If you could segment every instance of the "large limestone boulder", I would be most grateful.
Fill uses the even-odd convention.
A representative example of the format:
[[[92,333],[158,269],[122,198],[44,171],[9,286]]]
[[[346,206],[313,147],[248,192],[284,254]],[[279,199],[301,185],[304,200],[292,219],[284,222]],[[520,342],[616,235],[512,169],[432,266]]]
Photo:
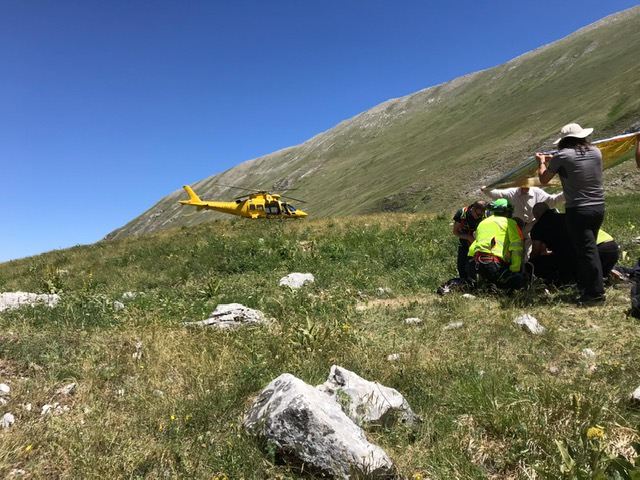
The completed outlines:
[[[331,368],[328,380],[317,388],[335,398],[349,417],[359,425],[370,423],[389,426],[398,421],[411,424],[420,421],[419,417],[413,412],[405,398],[396,390],[377,383],[366,380],[354,373],[334,364]]]
[[[245,417],[244,424],[246,431],[275,446],[280,456],[297,462],[325,474],[338,478],[349,478],[356,474],[364,475],[368,478],[377,479],[393,478],[395,471],[392,461],[382,449],[367,440],[363,431],[347,417],[333,398],[290,374],[285,373],[273,380],[259,395]]]

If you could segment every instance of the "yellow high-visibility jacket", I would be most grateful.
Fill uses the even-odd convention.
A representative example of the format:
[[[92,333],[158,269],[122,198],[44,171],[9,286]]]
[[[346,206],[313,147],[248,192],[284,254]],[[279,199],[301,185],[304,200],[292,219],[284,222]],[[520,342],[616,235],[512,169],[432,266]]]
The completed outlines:
[[[510,265],[510,270],[514,272],[519,272],[521,267],[523,244],[523,235],[515,220],[501,216],[493,215],[483,220],[478,226],[476,232],[476,238],[469,248],[469,256],[475,256],[476,253],[484,253],[496,256],[506,263]]]

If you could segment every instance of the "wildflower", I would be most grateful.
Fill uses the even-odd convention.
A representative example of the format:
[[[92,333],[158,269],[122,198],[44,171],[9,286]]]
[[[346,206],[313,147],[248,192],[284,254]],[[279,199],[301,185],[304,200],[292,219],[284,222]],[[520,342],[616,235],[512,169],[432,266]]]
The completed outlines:
[[[352,327],[351,326],[347,324],[345,324],[342,326],[343,330],[347,331],[348,330]]]
[[[26,452],[28,452],[32,449],[32,445],[28,445],[25,449]]]
[[[139,365],[141,366],[138,368],[143,369],[145,368],[144,365]]]
[[[604,427],[597,425],[596,426],[590,427],[587,431],[587,439],[591,440],[598,439],[598,440],[604,438]]]
[[[188,421],[192,418],[191,415],[187,414],[185,417],[185,420]]]
[[[176,418],[175,415],[171,415],[170,417],[173,422]]]
[[[412,475],[412,479],[417,480],[422,480],[422,478],[423,478],[421,473],[415,473]]]

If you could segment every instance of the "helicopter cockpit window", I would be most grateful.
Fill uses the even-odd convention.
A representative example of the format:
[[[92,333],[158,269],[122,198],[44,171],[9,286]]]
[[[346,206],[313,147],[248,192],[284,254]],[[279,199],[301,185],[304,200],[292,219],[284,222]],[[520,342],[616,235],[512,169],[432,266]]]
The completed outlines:
[[[296,213],[296,208],[293,206],[289,204],[287,204],[287,205],[289,212],[289,213],[294,214]]]
[[[249,210],[251,211],[255,211],[256,210],[256,206],[254,204],[250,204],[249,206]]]

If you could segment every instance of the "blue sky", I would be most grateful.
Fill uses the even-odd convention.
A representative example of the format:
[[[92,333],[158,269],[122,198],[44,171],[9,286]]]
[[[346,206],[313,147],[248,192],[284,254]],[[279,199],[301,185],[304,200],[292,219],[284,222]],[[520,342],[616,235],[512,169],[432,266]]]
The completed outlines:
[[[0,235],[0,262],[93,242],[136,217],[173,191],[249,160],[300,143],[384,101],[448,81],[465,74],[499,65],[528,51],[557,40],[608,15],[635,6],[636,1],[606,0],[515,2],[511,1],[343,0],[152,0],[0,0],[0,202],[3,214]]]

